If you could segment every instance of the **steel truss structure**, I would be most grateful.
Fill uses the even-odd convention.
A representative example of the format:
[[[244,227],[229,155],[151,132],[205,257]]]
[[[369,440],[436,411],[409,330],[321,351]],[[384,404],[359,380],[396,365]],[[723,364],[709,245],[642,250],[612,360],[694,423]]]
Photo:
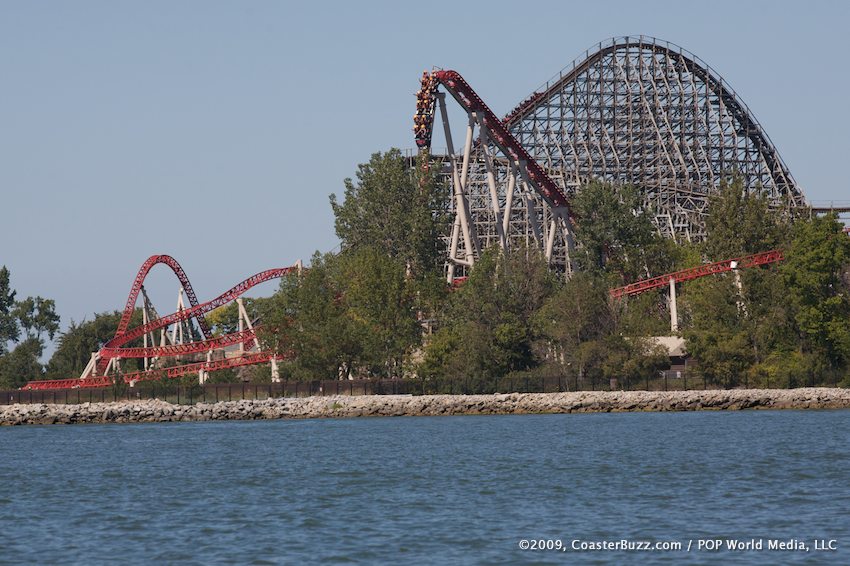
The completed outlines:
[[[257,328],[249,317],[242,303],[241,295],[253,287],[270,280],[301,272],[300,261],[295,266],[267,270],[254,275],[208,302],[199,303],[184,271],[175,259],[166,255],[154,255],[144,262],[133,283],[115,335],[97,352],[93,353],[90,361],[79,378],[71,379],[31,381],[21,389],[35,390],[86,387],[100,387],[112,385],[117,378],[130,385],[142,381],[196,374],[202,383],[210,371],[271,362],[273,380],[276,376],[276,361],[288,355],[262,350],[255,332]],[[181,285],[176,312],[160,317],[150,303],[143,284],[150,270],[157,264],[164,264],[174,272]],[[238,331],[214,337],[203,315],[233,301],[237,301],[239,314]],[[144,358],[144,370],[130,373],[123,372],[120,361],[127,358]],[[140,293],[144,300],[142,325],[128,329]],[[129,343],[140,338],[144,341],[142,347],[127,347]],[[183,302],[184,291],[191,305],[187,308]],[[225,351],[228,346],[236,346],[235,351]],[[173,360],[170,364],[163,363],[168,359]]]
[[[499,120],[457,72],[440,70],[423,74],[414,121],[417,145],[423,150],[430,148],[434,122],[439,112],[446,139],[456,221],[447,239],[449,281],[474,262],[481,250],[493,244],[508,248],[512,242],[535,242],[553,267],[569,273],[573,220],[568,201],[584,183],[595,179],[637,187],[658,231],[674,239],[698,240],[704,237],[708,198],[729,175],[740,174],[745,190],[763,192],[775,207],[795,208],[807,205],[804,196],[764,130],[734,90],[702,60],[679,46],[644,36],[612,39],[587,52]],[[468,115],[465,141],[460,151],[456,152],[440,87],[452,95]]]

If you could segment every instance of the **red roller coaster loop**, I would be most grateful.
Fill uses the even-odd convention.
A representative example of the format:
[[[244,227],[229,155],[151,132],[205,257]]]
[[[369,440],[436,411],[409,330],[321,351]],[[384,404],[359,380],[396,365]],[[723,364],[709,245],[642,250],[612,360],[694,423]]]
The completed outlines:
[[[194,307],[198,305],[198,300],[187,275],[175,258],[163,254],[150,256],[141,266],[132,284],[116,333],[116,338],[124,335],[132,317],[138,297],[148,273],[156,264],[164,264],[169,267],[178,279],[189,300],[190,305]],[[204,316],[200,315],[195,318],[205,338],[209,339],[212,335]],[[100,374],[104,371],[108,362],[108,358],[102,356],[97,367]]]
[[[104,351],[119,347],[154,330],[159,329],[180,321],[186,320],[211,311],[234,300],[251,288],[264,282],[281,277],[297,271],[297,267],[288,267],[267,270],[254,275],[245,280],[211,301],[199,304],[188,309],[176,312],[128,331],[121,336],[117,336],[111,340],[104,346]]]
[[[198,303],[187,277],[178,263],[171,257],[163,254],[151,257],[143,264],[134,281],[115,336],[95,354],[91,367],[94,371],[76,379],[31,381],[21,389],[58,389],[88,387],[101,387],[113,384],[115,377],[103,374],[110,361],[126,358],[173,358],[193,354],[208,353],[238,344],[244,349],[238,356],[179,365],[119,374],[125,383],[167,378],[263,363],[284,357],[268,351],[248,352],[257,341],[255,327],[221,336],[213,337],[203,315],[238,298],[254,286],[299,271],[299,266],[271,269],[255,274],[217,297],[205,303]],[[147,273],[158,263],[164,263],[172,269],[182,284],[192,306],[128,330],[129,322],[135,307],[135,303]],[[134,340],[155,331],[193,318],[198,320],[206,339],[180,344],[171,344],[148,347],[121,347]]]
[[[136,302],[140,291],[147,276],[152,267],[160,263],[169,266],[180,282],[187,296],[190,303],[193,307],[199,304],[189,279],[180,265],[174,258],[168,255],[155,255],[148,258],[141,266],[135,278],[116,332],[116,337],[123,335],[127,329],[134,311]],[[210,338],[211,334],[208,324],[203,316],[198,316],[197,321],[205,337]]]

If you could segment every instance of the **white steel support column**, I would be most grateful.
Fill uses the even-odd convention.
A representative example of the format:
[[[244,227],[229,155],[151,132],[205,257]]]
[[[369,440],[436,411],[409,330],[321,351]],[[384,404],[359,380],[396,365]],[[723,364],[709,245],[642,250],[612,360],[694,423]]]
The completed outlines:
[[[242,322],[244,319],[244,324],[253,334],[254,328],[244,306],[243,300],[241,297],[236,299],[238,307],[240,327],[240,332],[242,329]],[[255,336],[254,340],[258,353],[261,349],[259,339]],[[244,345],[244,343],[239,343]]]
[[[511,164],[508,171],[508,182],[506,192],[506,198],[504,210],[504,216],[502,221],[503,231],[507,236],[510,235],[510,220],[513,202],[513,195],[516,185],[517,174],[515,165]]]
[[[561,222],[564,235],[564,239],[566,244],[566,253],[567,255],[565,264],[566,274],[569,278],[575,270],[573,263],[575,247],[574,228],[567,209],[563,207],[552,208],[553,217]]]
[[[471,266],[474,262],[474,258],[477,251],[477,239],[472,231],[474,227],[469,214],[469,209],[464,192],[469,164],[469,158],[471,151],[474,126],[474,119],[470,115],[462,165],[462,173],[458,175],[457,162],[445,102],[445,94],[439,93],[438,99],[452,172],[454,190],[456,213],[460,221],[461,232],[464,240],[466,261]],[[451,259],[457,260],[456,256]]]
[[[171,342],[173,344],[184,344],[184,326],[182,321],[176,321],[172,329]],[[176,312],[182,312],[185,308],[183,297],[184,290],[181,286],[178,293],[177,307]]]
[[[271,381],[274,383],[279,383],[280,381],[279,369],[276,356],[273,356],[271,360]]]
[[[669,281],[669,287],[670,289],[669,294],[670,310],[671,332],[678,332],[679,328],[678,323],[677,300],[676,293],[676,284],[675,279],[671,277]]]
[[[741,272],[738,265],[738,262],[734,261],[730,262],[730,264],[734,277],[734,281],[737,291],[738,297],[736,302],[739,312],[746,316],[747,312],[746,306],[743,299],[743,289],[741,277]]]
[[[548,227],[548,233],[546,239],[546,243],[544,252],[544,256],[547,262],[547,263],[551,263],[552,257],[552,253],[554,245],[555,236],[557,229],[557,217],[553,216]]]
[[[543,246],[543,240],[542,233],[537,213],[536,203],[531,195],[529,186],[525,178],[524,170],[524,163],[520,172],[522,176],[522,193],[526,208],[527,217],[532,229],[532,235],[537,246],[542,250]]]
[[[491,199],[491,204],[494,216],[494,221],[500,246],[502,250],[506,250],[508,246],[506,235],[503,224],[499,201],[495,174],[492,159],[488,147],[488,132],[483,123],[483,120],[479,119],[478,121],[481,133],[481,142],[487,175],[487,180],[490,192]]]
[[[241,333],[244,329],[244,321],[241,315],[242,310],[241,307],[238,311],[238,326],[237,330]],[[240,356],[244,354],[244,342],[240,341],[238,345],[238,349]],[[237,299],[238,305],[241,299]]]
[[[97,363],[99,359],[99,356],[97,352],[92,353],[89,361],[85,367],[79,379],[84,379],[91,376],[95,376],[97,372]]]
[[[143,320],[143,326],[149,324],[148,311],[145,304],[145,306],[142,310]],[[150,344],[148,340],[149,336],[148,332],[143,335],[143,346],[146,350]],[[146,372],[149,368],[149,359],[146,355],[143,360],[143,367]]]
[[[456,213],[451,236],[449,256],[447,278],[448,283],[451,284],[454,280],[456,260],[459,241],[459,236],[461,228],[460,223],[460,217]]]

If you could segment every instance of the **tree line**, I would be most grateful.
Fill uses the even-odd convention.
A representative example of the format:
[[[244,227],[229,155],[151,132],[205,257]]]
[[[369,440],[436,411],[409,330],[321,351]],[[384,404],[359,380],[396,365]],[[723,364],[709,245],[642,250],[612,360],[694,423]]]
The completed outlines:
[[[272,297],[249,302],[250,311],[262,319],[261,340],[286,358],[279,366],[283,379],[308,380],[355,377],[418,378],[435,382],[464,377],[481,390],[498,389],[500,379],[544,375],[596,381],[648,379],[670,364],[667,353],[650,338],[670,334],[667,296],[659,290],[620,300],[611,299],[609,289],[652,276],[778,248],[784,249],[785,262],[741,271],[739,287],[732,273],[700,278],[679,287],[680,334],[697,363],[693,374],[709,382],[728,387],[850,382],[850,241],[836,215],[815,216],[801,211],[771,207],[765,194],[745,190],[740,179],[731,176],[710,199],[704,242],[677,242],[659,235],[635,188],[593,181],[574,196],[578,272],[568,280],[552,272],[536,248],[486,249],[462,286],[452,290],[444,281],[444,236],[450,226],[450,194],[425,155],[412,164],[396,149],[372,155],[368,163],[359,165],[354,179],[345,179],[343,197],[329,196],[341,249],[335,254],[315,254],[305,272],[285,277]],[[28,379],[73,377],[81,372],[91,354],[113,335],[121,313],[101,313],[60,333],[57,350],[45,366],[38,364],[46,333],[51,340],[59,325],[51,302],[37,297],[16,303],[5,270],[0,272],[0,367],[0,386],[17,386]],[[235,304],[208,315],[215,332],[233,332],[237,319]],[[234,370],[213,374],[214,380],[234,380]],[[255,368],[254,379],[270,379],[268,369]]]
[[[621,300],[611,299],[608,289],[655,275],[778,248],[784,249],[784,263],[742,271],[740,289],[732,272],[683,284],[679,291],[680,331],[689,353],[698,360],[694,375],[724,386],[847,382],[850,353],[850,244],[837,217],[771,207],[766,194],[745,190],[740,178],[729,177],[710,200],[705,239],[699,243],[677,242],[659,235],[635,188],[591,181],[574,198],[579,272],[568,280],[551,273],[537,249],[487,250],[476,262],[466,283],[452,292],[444,282],[443,234],[448,231],[448,192],[422,159],[411,168],[398,150],[390,150],[359,166],[355,180],[346,180],[344,198],[330,197],[342,250],[337,254],[315,255],[310,270],[282,281],[281,288],[264,306],[265,341],[293,355],[283,366],[288,378],[415,377],[431,380],[462,378],[496,386],[501,378],[527,375],[559,375],[587,380],[643,379],[670,365],[668,355],[651,337],[670,334],[667,296],[659,291]]]

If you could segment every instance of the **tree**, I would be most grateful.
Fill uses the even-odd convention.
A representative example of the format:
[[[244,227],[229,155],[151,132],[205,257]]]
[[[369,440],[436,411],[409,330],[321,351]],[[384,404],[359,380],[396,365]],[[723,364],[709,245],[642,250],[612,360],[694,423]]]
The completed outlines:
[[[573,200],[573,208],[578,218],[576,226],[576,237],[581,246],[578,255],[578,261],[581,269],[619,275],[619,281],[633,281],[654,274],[666,273],[671,266],[672,243],[661,237],[654,228],[648,214],[642,211],[639,195],[635,188],[596,181],[592,181],[582,187]]]
[[[0,357],[6,352],[8,342],[17,340],[19,336],[19,330],[17,321],[12,311],[15,305],[15,298],[16,292],[11,288],[9,271],[4,265],[0,270]]]
[[[283,369],[296,379],[334,379],[352,374],[385,377],[402,377],[404,361],[420,340],[421,328],[417,320],[414,289],[405,275],[405,265],[372,247],[365,245],[357,249],[349,249],[338,255],[314,256],[310,268],[302,275],[283,278],[279,291],[264,305],[262,338],[267,345],[282,353],[291,353],[290,360]]]
[[[205,316],[206,320],[210,327],[213,335],[216,336],[237,332],[239,327],[239,316],[238,305],[235,301],[217,308]],[[242,297],[245,310],[252,322],[259,317],[262,309],[262,303],[268,299],[262,298],[258,298]]]
[[[337,299],[340,293],[332,276],[329,263],[333,261],[333,255],[322,256],[317,253],[312,258],[310,268],[301,274],[291,274],[281,279],[280,288],[266,305],[263,314],[264,323],[260,333],[265,346],[275,350],[288,359],[281,368],[288,377],[296,379],[334,379],[339,377],[341,370],[347,372],[358,353],[352,331],[344,314],[344,307]]]
[[[795,223],[793,239],[780,269],[788,290],[788,297],[795,310],[794,318],[801,337],[803,351],[823,355],[832,368],[850,362],[850,290],[842,276],[850,263],[850,239],[842,232],[843,227],[834,213]]]
[[[414,285],[405,277],[406,265],[371,246],[364,246],[359,249],[343,253],[336,261],[334,273],[342,293],[340,299],[347,308],[346,314],[359,328],[358,336],[362,339],[362,354],[358,362],[371,375],[386,377],[401,377],[403,373],[403,364],[408,354],[420,341],[421,327],[417,319]]]
[[[543,307],[537,315],[537,324],[543,334],[559,348],[558,357],[567,365],[574,366],[579,373],[583,373],[585,361],[589,356],[589,352],[580,353],[580,345],[598,340],[612,332],[615,324],[614,315],[608,301],[608,290],[602,278],[597,274],[584,272],[576,274],[567,282],[558,291]]]
[[[771,207],[766,194],[747,191],[740,175],[722,181],[718,192],[710,197],[708,202],[709,212],[706,222],[707,237],[704,246],[705,255],[712,261],[719,261],[769,250],[784,246],[790,229],[787,218],[782,215],[780,211]]]
[[[44,369],[39,361],[45,345],[41,335],[47,334],[51,341],[59,328],[59,316],[55,313],[55,301],[39,297],[28,297],[22,300],[15,301],[16,292],[11,288],[9,271],[4,265],[0,270],[0,385],[6,387],[18,387],[30,380],[41,379]],[[9,342],[16,343],[15,347],[9,353],[8,348]],[[22,329],[26,338],[19,342]]]
[[[12,313],[18,321],[28,338],[40,338],[42,334],[46,333],[51,341],[59,328],[60,317],[55,312],[55,301],[38,296],[34,298],[30,297],[16,303]]]
[[[446,308],[439,316],[442,325],[427,344],[419,371],[422,376],[434,379],[450,377],[467,377],[480,383],[493,383],[496,379],[512,372],[526,371],[538,366],[541,356],[538,347],[533,317],[551,295],[558,284],[537,249],[517,249],[507,253],[493,248],[485,252],[462,287],[453,293]]]
[[[448,222],[447,202],[449,202],[447,188],[438,181],[427,155],[418,156],[412,168],[398,149],[392,149],[384,153],[374,153],[368,163],[359,165],[355,182],[349,178],[344,181],[345,188],[344,201],[339,203],[335,194],[329,196],[335,219],[336,232],[341,241],[343,250],[365,246],[377,247],[393,258],[404,262],[416,277],[442,267],[441,237]]]
[[[67,329],[59,335],[57,348],[47,364],[45,379],[66,379],[79,376],[89,361],[93,352],[97,352],[106,342],[113,338],[117,329],[121,316],[119,311],[95,313],[93,320],[78,323],[72,320]],[[141,320],[140,310],[136,310],[131,321],[131,325],[140,324]]]
[[[732,277],[727,274],[705,278],[690,282],[687,294],[682,294],[683,332],[688,350],[699,362],[696,371],[706,379],[727,386],[737,384],[754,361],[754,354],[739,297]]]
[[[577,273],[557,291],[546,303],[536,317],[539,332],[550,344],[552,351],[552,369],[577,381],[590,379],[591,383],[608,382],[612,379],[628,381],[631,377],[639,379],[654,376],[660,368],[669,366],[668,356],[638,334],[624,336],[622,323],[625,306],[622,302],[611,299],[604,278],[597,272]]]
[[[43,344],[41,340],[31,336],[21,342],[10,352],[0,357],[0,388],[18,388],[24,385],[29,381],[43,379],[43,367],[39,361],[43,353]]]

